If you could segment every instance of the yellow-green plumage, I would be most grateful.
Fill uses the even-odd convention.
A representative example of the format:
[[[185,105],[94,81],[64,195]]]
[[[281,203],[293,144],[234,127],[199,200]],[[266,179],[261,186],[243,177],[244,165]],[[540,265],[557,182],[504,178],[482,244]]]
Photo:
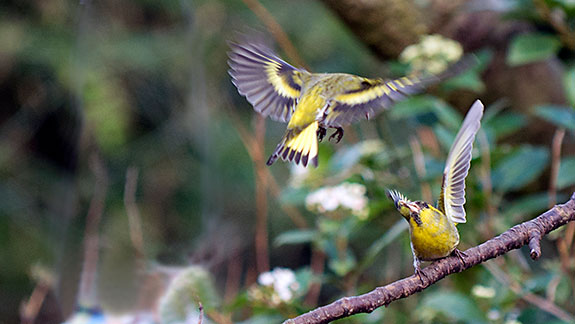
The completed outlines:
[[[459,243],[459,235],[455,223],[451,221],[448,217],[439,210],[428,204],[428,208],[422,210],[419,214],[421,224],[417,224],[413,218],[409,218],[410,228],[410,236],[415,254],[419,260],[428,261],[446,257],[456,248]]]
[[[396,191],[390,191],[389,195],[398,210],[409,223],[411,245],[414,258],[414,268],[418,274],[420,270],[420,261],[430,261],[445,257],[455,251],[459,243],[459,234],[455,224],[466,222],[466,215],[464,207],[465,201],[465,179],[468,173],[470,166],[472,146],[476,134],[480,127],[480,123],[483,113],[483,105],[478,99],[470,109],[450,149],[444,170],[441,194],[436,208],[423,201],[411,201]]]
[[[404,99],[408,96],[422,91],[425,87],[461,72],[471,65],[472,61],[468,57],[438,76],[428,76],[424,78],[406,77],[390,81],[379,79],[371,79],[343,73],[311,73],[303,69],[295,68],[282,60],[262,42],[252,41],[241,44],[231,44],[232,50],[229,54],[230,75],[240,94],[245,96],[257,112],[274,120],[289,123],[284,136],[267,162],[269,166],[279,158],[307,166],[309,161],[317,167],[318,143],[326,133],[326,128],[334,128],[338,130],[329,138],[336,136],[338,142],[343,135],[343,127],[364,118],[368,119],[383,110],[391,107],[393,103]],[[316,136],[311,136],[312,131],[316,132]]]

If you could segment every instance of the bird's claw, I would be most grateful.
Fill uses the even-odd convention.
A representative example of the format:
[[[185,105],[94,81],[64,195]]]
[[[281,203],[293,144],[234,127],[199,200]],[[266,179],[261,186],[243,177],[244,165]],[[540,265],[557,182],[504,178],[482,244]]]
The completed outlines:
[[[329,141],[330,141],[334,138],[336,138],[336,143],[339,143],[341,140],[344,134],[344,132],[343,128],[339,127],[337,127],[335,132],[330,136]]]
[[[428,278],[423,272],[420,268],[416,268],[415,271],[415,273],[419,278],[423,286],[424,285],[425,287],[426,283],[423,278],[425,278],[425,280],[428,280]]]
[[[326,128],[320,127],[319,127],[317,131],[318,141],[321,142],[327,133],[327,132]]]
[[[466,266],[466,263],[463,257],[467,257],[467,254],[464,252],[456,248],[452,253],[454,255],[458,257],[461,261],[464,267]]]

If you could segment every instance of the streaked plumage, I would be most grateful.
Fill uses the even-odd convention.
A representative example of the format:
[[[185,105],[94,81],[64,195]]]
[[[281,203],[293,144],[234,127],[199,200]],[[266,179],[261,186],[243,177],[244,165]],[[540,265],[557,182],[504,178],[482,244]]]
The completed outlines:
[[[454,252],[461,253],[456,248],[459,243],[459,234],[455,224],[466,222],[466,215],[464,207],[465,201],[465,179],[469,171],[472,154],[472,147],[476,134],[479,130],[484,106],[478,99],[470,109],[450,149],[444,170],[440,197],[436,208],[423,201],[412,202],[397,191],[388,191],[389,196],[394,202],[395,206],[408,222],[410,230],[411,246],[414,258],[414,265],[416,273],[420,273],[420,260],[429,261],[445,257]]]
[[[327,127],[337,129],[329,139],[336,137],[338,142],[343,135],[343,127],[364,118],[368,119],[383,110],[391,107],[393,103],[404,99],[409,95],[421,92],[425,87],[457,74],[469,67],[473,61],[468,57],[462,60],[438,76],[416,77],[405,77],[390,81],[379,79],[371,79],[343,73],[311,73],[303,69],[293,67],[281,59],[263,43],[253,41],[240,44],[232,43],[229,58],[230,73],[233,83],[238,89],[239,93],[247,98],[257,112],[274,120],[288,123],[286,133],[267,162],[269,166],[278,158],[306,165],[310,162],[317,167],[318,143],[325,136]]]

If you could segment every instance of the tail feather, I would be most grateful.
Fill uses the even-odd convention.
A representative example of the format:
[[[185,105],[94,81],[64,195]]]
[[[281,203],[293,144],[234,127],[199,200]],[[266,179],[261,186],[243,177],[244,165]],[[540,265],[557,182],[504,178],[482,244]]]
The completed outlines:
[[[280,157],[285,161],[293,161],[297,164],[301,164],[306,167],[309,161],[317,168],[318,162],[318,147],[317,136],[318,122],[313,122],[304,129],[296,133],[294,130],[289,130],[284,137],[268,160],[266,165],[271,165]]]

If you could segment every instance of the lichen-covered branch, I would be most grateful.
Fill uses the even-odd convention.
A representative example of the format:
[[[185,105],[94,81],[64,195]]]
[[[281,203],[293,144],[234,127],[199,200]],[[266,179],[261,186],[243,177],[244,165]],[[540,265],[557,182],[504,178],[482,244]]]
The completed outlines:
[[[334,12],[347,24],[350,29],[362,42],[368,46],[379,56],[384,59],[396,58],[406,46],[415,43],[419,41],[419,37],[427,32],[424,16],[420,9],[415,5],[413,1],[397,0],[364,1],[350,0],[322,0],[323,3]]]
[[[316,309],[292,319],[287,320],[283,324],[313,324],[328,323],[334,320],[360,313],[368,313],[382,306],[386,306],[393,301],[407,297],[426,288],[449,275],[460,272],[486,261],[528,244],[531,258],[535,260],[539,258],[541,254],[540,240],[543,236],[575,219],[575,192],[567,203],[556,206],[534,219],[517,225],[498,236],[489,240],[482,244],[466,250],[462,258],[455,256],[448,257],[434,262],[422,270],[424,281],[415,275],[402,279],[359,296],[341,298],[331,304]]]

